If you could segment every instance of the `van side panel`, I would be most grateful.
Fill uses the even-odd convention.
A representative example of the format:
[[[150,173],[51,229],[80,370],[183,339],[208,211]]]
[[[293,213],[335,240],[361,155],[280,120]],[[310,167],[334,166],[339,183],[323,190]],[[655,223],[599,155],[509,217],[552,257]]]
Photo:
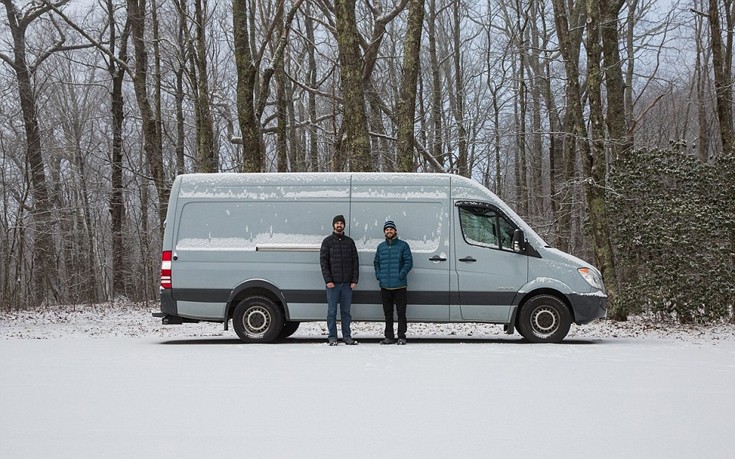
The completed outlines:
[[[379,286],[374,273],[374,258],[377,247],[384,239],[383,225],[386,220],[393,220],[397,226],[398,236],[410,245],[413,259],[413,268],[408,277],[408,299],[407,316],[410,321],[449,321],[449,267],[448,260],[450,247],[449,238],[449,181],[446,176],[416,175],[407,180],[405,176],[387,182],[385,176],[378,174],[353,175],[350,228],[350,236],[354,239],[360,255],[360,283],[353,297],[352,317],[356,320],[383,320]]]
[[[191,318],[217,320],[225,320],[226,304],[231,292],[244,282],[254,279],[265,279],[283,292],[289,304],[290,319],[315,320],[324,317],[324,285],[319,264],[319,247],[324,237],[332,232],[331,224],[333,216],[340,213],[349,216],[349,177],[329,175],[319,180],[297,181],[289,185],[287,176],[275,181],[269,176],[248,175],[248,180],[241,180],[242,185],[223,181],[202,186],[200,181],[193,181],[189,188],[184,181],[177,203],[177,224],[173,236],[175,241],[172,274],[174,281],[172,296],[178,302],[179,316]],[[321,292],[320,301],[316,301],[315,290]]]

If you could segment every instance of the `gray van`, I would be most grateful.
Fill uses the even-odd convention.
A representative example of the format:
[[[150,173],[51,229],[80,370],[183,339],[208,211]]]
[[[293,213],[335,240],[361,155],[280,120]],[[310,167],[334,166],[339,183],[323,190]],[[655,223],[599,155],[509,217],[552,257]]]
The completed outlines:
[[[301,322],[326,320],[326,294],[319,264],[320,242],[332,232],[332,217],[341,213],[347,220],[346,233],[355,240],[360,258],[360,282],[353,294],[353,321],[384,321],[379,290],[372,267],[376,247],[383,239],[383,222],[395,220],[401,238],[410,244],[415,264],[409,276],[407,317],[409,322],[457,323],[462,322],[503,324],[508,335],[516,329],[530,342],[560,342],[568,333],[571,323],[584,324],[606,316],[607,299],[599,271],[584,261],[551,247],[497,196],[473,180],[450,174],[388,173],[272,173],[254,174],[224,173],[179,175],[172,185],[163,240],[159,314],[165,324],[206,321],[223,323],[226,330],[231,319],[236,333],[243,342],[269,342],[292,335]]]

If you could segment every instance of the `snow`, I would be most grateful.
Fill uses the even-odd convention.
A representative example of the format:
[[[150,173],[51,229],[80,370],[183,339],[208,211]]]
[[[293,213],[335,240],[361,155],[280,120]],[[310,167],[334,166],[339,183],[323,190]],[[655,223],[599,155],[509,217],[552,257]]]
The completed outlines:
[[[451,325],[409,324],[408,346],[378,346],[382,324],[355,323],[352,331],[360,346],[326,346],[324,323],[303,324],[294,337],[272,345],[242,345],[231,331],[224,331],[221,324],[163,325],[149,313],[157,307],[125,304],[46,308],[29,312],[0,312],[0,458],[173,458],[232,457],[266,458],[377,457],[440,458],[466,457],[593,458],[733,458],[735,449],[730,436],[735,419],[735,326],[728,324],[705,327],[658,324],[639,318],[622,324],[603,320],[572,329],[569,337],[560,345],[533,345],[503,333],[499,326],[467,324]]]

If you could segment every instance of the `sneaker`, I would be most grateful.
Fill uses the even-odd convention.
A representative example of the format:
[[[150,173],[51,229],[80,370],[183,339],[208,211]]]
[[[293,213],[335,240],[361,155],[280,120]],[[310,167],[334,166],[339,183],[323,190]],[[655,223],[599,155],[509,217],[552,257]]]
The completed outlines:
[[[337,346],[338,344],[338,342],[336,338],[328,338],[328,344],[331,346]]]
[[[357,341],[350,337],[346,337],[348,338],[344,338],[343,340],[346,345],[357,345],[358,343]]]
[[[381,339],[380,344],[384,345],[388,345],[393,344],[395,343],[394,339],[390,338],[386,338],[382,340]]]
[[[400,345],[405,345],[407,342],[405,338],[400,338],[399,340],[398,338],[397,344]]]

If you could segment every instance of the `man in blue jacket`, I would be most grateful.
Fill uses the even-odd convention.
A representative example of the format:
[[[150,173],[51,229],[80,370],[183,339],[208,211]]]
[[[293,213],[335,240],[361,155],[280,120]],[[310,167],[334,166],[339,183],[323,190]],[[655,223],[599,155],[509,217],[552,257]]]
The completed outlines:
[[[408,243],[398,238],[396,226],[392,220],[387,220],[384,225],[385,240],[378,245],[374,260],[375,274],[381,288],[381,295],[386,324],[384,333],[385,337],[380,344],[395,344],[393,313],[394,304],[398,320],[398,339],[397,344],[402,345],[406,344],[407,321],[406,317],[407,299],[407,276],[413,266],[411,250]]]

